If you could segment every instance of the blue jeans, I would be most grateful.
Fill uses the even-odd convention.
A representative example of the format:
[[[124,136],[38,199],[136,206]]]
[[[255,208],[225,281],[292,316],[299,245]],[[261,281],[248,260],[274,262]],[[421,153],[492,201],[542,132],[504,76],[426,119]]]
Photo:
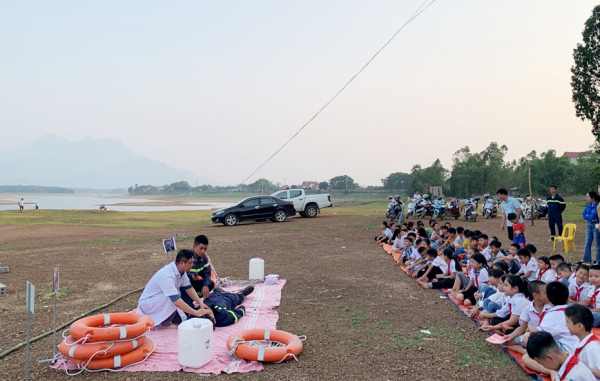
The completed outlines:
[[[488,298],[492,295],[496,293],[496,291],[493,287],[486,284],[481,284],[481,286],[479,288],[479,293],[483,294],[483,299],[487,299]]]
[[[598,312],[592,312],[593,316],[594,316],[594,320],[593,327],[597,327],[596,328],[600,327],[600,313]]]
[[[458,249],[454,252],[454,256],[455,255],[463,254],[465,251],[464,247],[462,247]]]
[[[585,246],[584,252],[583,261],[588,263],[592,262],[591,249],[592,245],[592,241],[595,241],[596,253],[596,257],[595,261],[600,261],[600,231],[595,228],[595,224],[589,224],[589,222],[587,226]]]
[[[483,302],[483,310],[487,311],[490,313],[494,313],[501,308],[501,305],[497,304],[498,303],[493,302],[489,299],[485,299]]]

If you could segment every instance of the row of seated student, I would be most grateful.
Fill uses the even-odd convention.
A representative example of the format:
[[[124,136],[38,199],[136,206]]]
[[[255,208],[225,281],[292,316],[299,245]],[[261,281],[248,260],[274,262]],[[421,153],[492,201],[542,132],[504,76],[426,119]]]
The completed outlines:
[[[481,330],[504,335],[506,347],[523,355],[523,363],[529,368],[539,373],[552,375],[553,379],[591,380],[600,379],[600,345],[597,338],[591,331],[593,327],[600,327],[600,265],[578,264],[574,271],[561,255],[536,257],[537,250],[534,245],[513,243],[507,251],[502,250],[501,242],[478,231],[470,232],[460,227],[442,229],[448,234],[442,243],[434,246],[429,234],[421,227],[410,226],[406,224],[400,227],[386,225],[386,229],[394,228],[393,234],[385,241],[393,245],[393,250],[401,253],[396,265],[405,266],[407,273],[416,279],[417,284],[424,289],[448,289],[451,296],[468,307],[470,316],[481,321]],[[460,236],[466,237],[461,244],[456,238]]]

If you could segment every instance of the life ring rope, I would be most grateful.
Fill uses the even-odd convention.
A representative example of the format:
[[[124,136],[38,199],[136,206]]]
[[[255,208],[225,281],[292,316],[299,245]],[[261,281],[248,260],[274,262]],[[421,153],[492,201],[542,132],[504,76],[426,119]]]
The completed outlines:
[[[307,335],[300,335],[295,339],[290,340],[287,344],[270,339],[271,333],[271,329],[264,329],[264,338],[261,340],[246,340],[241,336],[245,331],[239,332],[240,335],[236,334],[232,335],[229,340],[234,339],[227,344],[230,349],[227,353],[231,356],[237,357],[236,352],[239,346],[243,344],[251,347],[258,348],[258,352],[256,361],[265,361],[265,353],[270,348],[281,348],[286,347],[292,343],[297,342],[301,344],[307,339]],[[271,361],[275,363],[280,363],[293,358],[295,361],[299,361],[294,353],[287,353],[278,361]]]

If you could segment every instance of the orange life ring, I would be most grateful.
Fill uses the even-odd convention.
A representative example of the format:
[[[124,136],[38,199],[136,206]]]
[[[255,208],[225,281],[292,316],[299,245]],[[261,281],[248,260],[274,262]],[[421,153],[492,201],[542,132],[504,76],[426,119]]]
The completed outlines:
[[[290,355],[298,356],[301,352],[303,348],[302,342],[297,336],[287,332],[278,330],[262,329],[251,329],[238,332],[230,336],[227,342],[227,347],[230,351],[235,341],[241,340],[245,341],[262,340],[267,340],[279,342],[286,345],[282,347],[261,348],[251,346],[241,343],[237,346],[235,353],[238,357],[248,360],[253,360],[265,362],[277,362],[294,358]]]
[[[101,314],[79,319],[70,326],[70,335],[77,340],[79,340],[87,336],[86,342],[110,341],[136,338],[152,329],[154,325],[153,319],[146,315],[130,313],[113,313],[109,314]],[[106,327],[107,325],[123,325],[125,326],[110,327]]]
[[[106,358],[124,354],[130,352],[144,344],[145,337],[123,341],[113,342],[95,343],[75,344],[76,340],[71,336],[69,336],[60,342],[58,347],[59,351],[62,355],[70,358],[87,359],[94,355],[94,359]],[[106,353],[97,353],[101,351],[106,351]]]
[[[85,366],[86,369],[90,370],[111,369],[123,367],[142,361],[154,350],[154,344],[150,339],[146,339],[144,344],[131,352],[106,358],[100,359],[95,358],[88,362],[88,359],[80,359],[72,358],[69,360],[77,366]]]

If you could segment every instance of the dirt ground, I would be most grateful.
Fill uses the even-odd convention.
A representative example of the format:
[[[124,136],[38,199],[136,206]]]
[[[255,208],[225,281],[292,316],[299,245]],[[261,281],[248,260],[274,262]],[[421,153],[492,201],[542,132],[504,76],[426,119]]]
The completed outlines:
[[[172,229],[116,229],[61,226],[0,226],[0,264],[10,267],[10,273],[0,274],[0,283],[7,284],[7,296],[0,299],[0,352],[25,340],[25,288],[27,279],[37,286],[36,312],[32,319],[33,337],[52,328],[51,287],[53,267],[61,267],[61,287],[57,320],[59,324],[141,286],[167,261],[159,239],[179,232],[191,238],[178,241],[178,248],[192,247],[194,235],[205,234],[210,238],[209,254],[220,275],[236,279],[247,279],[249,259],[259,256],[265,259],[267,273],[275,273],[288,280],[282,294],[278,329],[308,336],[298,362],[291,361],[281,364],[266,364],[264,372],[213,376],[224,379],[305,380],[325,379],[422,380],[440,379],[525,380],[531,379],[498,348],[484,342],[488,335],[477,331],[476,325],[438,292],[419,289],[373,241],[382,218],[377,216],[352,216],[322,215],[315,219],[292,218],[284,223],[245,223],[231,228],[218,226]],[[199,375],[188,373],[105,373],[81,374],[77,379],[104,380],[197,380]],[[65,380],[69,377],[44,365],[38,365],[37,360],[51,357],[52,336],[32,344],[32,380]],[[24,379],[25,350],[21,349],[0,360],[0,379]],[[546,221],[536,221],[536,226],[526,232],[543,256],[552,253]],[[463,226],[499,236],[504,245],[508,245],[506,234],[499,231],[500,219],[468,223],[452,220],[453,226]],[[140,292],[136,292],[100,312],[116,312],[135,309]],[[577,253],[566,256],[574,262],[582,257],[585,226],[578,224]],[[421,335],[420,329],[429,329],[433,335]]]

